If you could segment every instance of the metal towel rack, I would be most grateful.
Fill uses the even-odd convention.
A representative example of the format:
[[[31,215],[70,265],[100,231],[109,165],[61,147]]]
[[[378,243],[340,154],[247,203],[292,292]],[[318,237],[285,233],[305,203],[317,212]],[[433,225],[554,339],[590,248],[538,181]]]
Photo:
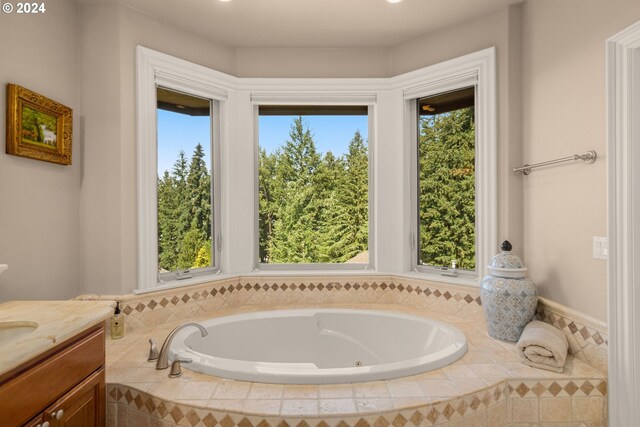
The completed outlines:
[[[519,167],[513,169],[513,172],[521,172],[525,175],[529,175],[531,173],[531,169],[550,165],[554,164],[567,162],[571,161],[582,160],[589,164],[593,164],[597,158],[597,152],[591,150],[581,155],[575,154],[574,155],[552,160],[533,164],[524,164],[523,166]]]

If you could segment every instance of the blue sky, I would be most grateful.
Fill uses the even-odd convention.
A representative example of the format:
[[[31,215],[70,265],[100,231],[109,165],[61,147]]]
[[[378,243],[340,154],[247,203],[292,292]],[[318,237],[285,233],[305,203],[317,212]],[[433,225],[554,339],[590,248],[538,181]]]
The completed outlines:
[[[205,160],[210,171],[210,117],[206,116],[191,116],[184,114],[176,113],[158,109],[157,114],[158,130],[157,134],[158,142],[158,168],[159,174],[161,177],[165,170],[171,171],[180,151],[184,151],[188,162],[189,162],[197,144],[200,143],[203,147],[205,154]]]
[[[210,125],[209,117],[202,116],[196,117],[157,109],[158,131],[158,169],[160,177],[166,170],[171,171],[181,148],[189,161],[197,144],[201,143],[206,155],[207,168],[210,168]],[[368,116],[302,116],[311,130],[317,150],[323,154],[330,150],[337,157],[347,152],[348,145],[356,130],[359,130],[364,140],[368,140]],[[298,116],[259,116],[259,141],[260,147],[271,153],[284,144],[289,138],[289,132],[292,122]]]
[[[368,140],[368,116],[324,116],[303,116],[303,119],[307,124],[311,131],[317,150],[323,154],[330,150],[336,157],[345,153],[356,130],[359,130],[364,140]],[[299,116],[259,116],[259,141],[260,147],[271,153],[284,144],[289,138],[289,132],[293,120]]]

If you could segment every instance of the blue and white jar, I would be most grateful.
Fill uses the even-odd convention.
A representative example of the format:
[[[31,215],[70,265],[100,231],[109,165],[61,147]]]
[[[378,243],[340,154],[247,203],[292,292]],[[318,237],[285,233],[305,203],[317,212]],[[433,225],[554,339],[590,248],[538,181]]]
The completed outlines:
[[[517,342],[524,328],[533,318],[536,310],[538,297],[536,286],[533,281],[524,277],[527,271],[519,257],[510,253],[512,246],[509,241],[504,241],[501,247],[503,251],[493,257],[488,268],[489,274],[482,279],[480,292],[482,304],[487,320],[487,326],[489,335],[494,338],[507,341]]]

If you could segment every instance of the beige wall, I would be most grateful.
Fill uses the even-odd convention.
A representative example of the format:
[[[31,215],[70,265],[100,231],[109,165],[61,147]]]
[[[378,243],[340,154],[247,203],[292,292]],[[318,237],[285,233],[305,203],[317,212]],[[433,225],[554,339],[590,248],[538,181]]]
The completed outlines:
[[[524,179],[526,257],[532,278],[537,282],[542,295],[603,320],[607,314],[606,261],[592,259],[592,236],[606,236],[606,222],[605,45],[606,39],[640,18],[640,3],[636,0],[564,0],[560,2],[551,0],[528,1],[524,8],[524,158],[529,164],[595,149],[599,157],[595,164],[587,166],[579,162],[537,170]]]
[[[178,29],[166,26],[139,12],[111,3],[82,6],[82,27],[83,105],[86,111],[87,166],[81,196],[83,228],[83,283],[87,292],[113,293],[128,292],[136,287],[136,220],[135,46],[139,44],[221,71],[243,77],[386,77],[406,72],[492,46],[497,46],[498,68],[498,125],[500,182],[499,191],[499,237],[511,239],[517,252],[522,246],[522,216],[521,181],[505,172],[510,164],[521,161],[520,126],[520,53],[521,6],[515,6],[420,38],[390,49],[233,49],[204,40]]]
[[[81,192],[82,243],[83,255],[82,281],[84,292],[96,292],[104,294],[117,294],[135,289],[137,281],[137,224],[135,92],[135,46],[141,45],[224,72],[233,73],[235,56],[232,49],[165,25],[142,13],[109,1],[80,6],[82,50],[81,56],[82,98],[86,119],[85,133],[87,158]]]
[[[34,24],[26,34],[15,15],[0,14],[1,99],[5,99],[5,83],[14,82],[29,87],[74,108],[74,166],[64,167],[0,154],[0,263],[9,263],[11,268],[0,277],[0,299],[33,298],[65,298],[80,292],[119,293],[134,289],[136,281],[136,211],[135,46],[139,44],[224,72],[243,77],[386,77],[413,70],[491,46],[497,47],[498,99],[498,149],[499,239],[511,239],[515,252],[522,255],[542,295],[604,320],[606,316],[606,262],[591,259],[591,236],[606,236],[605,110],[604,57],[606,38],[640,18],[638,0],[537,0],[506,8],[388,49],[234,49],[165,25],[144,14],[110,2],[79,5],[70,0],[60,0],[48,6],[47,16],[29,17]],[[509,172],[515,165],[558,157],[595,148],[601,159],[593,166],[574,164],[538,170],[524,178]],[[12,42],[18,33],[26,37],[19,46]],[[5,115],[0,115],[3,135]],[[48,25],[36,25],[43,18]]]
[[[46,4],[47,10],[45,15],[21,15],[0,13],[0,100],[3,107],[0,116],[0,132],[3,148],[0,152],[0,262],[9,264],[9,269],[0,276],[0,301],[19,299],[64,299],[77,294],[80,284],[79,218],[78,199],[83,159],[83,148],[81,138],[82,117],[79,102],[78,68],[77,5],[73,0],[57,0]],[[4,154],[4,141],[6,132],[5,100],[7,83],[16,83],[73,108],[73,165],[63,166]]]
[[[310,49],[292,48],[237,48],[236,53],[236,70],[235,75],[239,77],[296,77],[331,78],[335,77],[350,78],[386,77],[392,76],[388,49],[330,49],[314,48]]]
[[[510,173],[510,168],[520,163],[522,155],[521,134],[521,51],[522,5],[514,5],[487,15],[434,33],[428,34],[398,46],[391,50],[390,57],[393,76],[490,47],[495,45],[497,53],[497,95],[498,105],[497,116],[498,154],[498,238],[500,242],[506,239],[510,240],[515,254],[522,254],[524,244],[522,218],[522,180]]]

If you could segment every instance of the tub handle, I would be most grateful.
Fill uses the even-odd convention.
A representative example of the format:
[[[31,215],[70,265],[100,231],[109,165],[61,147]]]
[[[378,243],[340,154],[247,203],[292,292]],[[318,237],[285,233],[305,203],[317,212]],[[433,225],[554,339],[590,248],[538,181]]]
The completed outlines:
[[[148,361],[155,361],[157,360],[159,355],[159,351],[156,342],[153,338],[149,339],[150,348],[149,352]]]
[[[169,376],[171,378],[176,378],[182,376],[181,363],[191,363],[193,359],[185,358],[178,358],[172,362],[170,371]]]

